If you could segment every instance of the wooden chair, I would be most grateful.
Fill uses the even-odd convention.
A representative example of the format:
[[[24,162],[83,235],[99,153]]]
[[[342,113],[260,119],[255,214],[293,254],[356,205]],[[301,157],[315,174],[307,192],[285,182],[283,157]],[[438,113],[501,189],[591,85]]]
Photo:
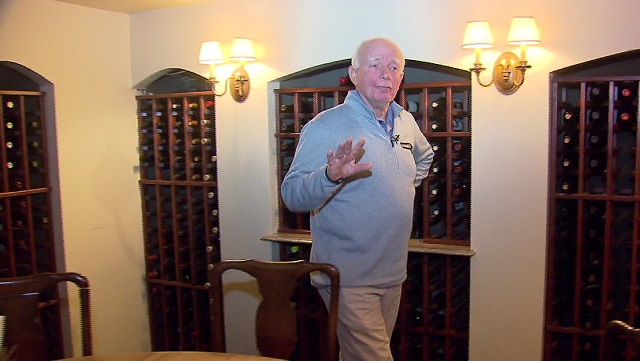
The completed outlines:
[[[34,275],[11,278],[0,278],[0,314],[5,315],[5,348],[13,351],[9,359],[19,361],[46,361],[53,355],[47,355],[47,345],[53,341],[48,341],[41,317],[40,308],[43,300],[47,300],[51,296],[43,296],[57,289],[58,284],[62,282],[71,282],[77,285],[79,289],[82,336],[82,350],[83,356],[92,356],[92,338],[90,316],[90,308],[89,281],[83,276],[76,273],[42,273]]]
[[[602,361],[610,361],[617,360],[616,357],[622,354],[620,347],[624,347],[622,350],[628,350],[628,345],[630,344],[634,356],[632,360],[640,360],[640,330],[632,327],[623,321],[618,320],[608,321],[604,332],[603,355]],[[624,342],[620,342],[621,339]]]
[[[296,261],[269,262],[250,259],[251,260],[227,260],[216,264],[210,269],[209,278],[211,283],[210,292],[213,307],[212,322],[212,342],[215,352],[226,352],[226,344],[224,320],[222,274],[229,269],[241,270],[252,276],[257,280],[262,299],[257,309],[255,326],[257,347],[262,356],[283,359],[289,359],[296,349],[297,335],[297,314],[291,302],[291,297],[296,287],[299,277],[314,272],[321,272],[327,275],[331,281],[331,300],[328,313],[326,350],[323,344],[324,360],[335,360],[337,355],[337,335],[338,299],[340,282],[339,271],[335,266],[324,263],[314,263],[302,260]]]

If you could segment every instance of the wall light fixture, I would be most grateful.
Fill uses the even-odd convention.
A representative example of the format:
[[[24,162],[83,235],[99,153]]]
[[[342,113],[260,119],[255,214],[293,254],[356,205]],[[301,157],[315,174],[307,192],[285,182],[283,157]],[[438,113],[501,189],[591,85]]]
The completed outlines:
[[[238,102],[244,102],[248,96],[250,89],[250,78],[244,67],[244,62],[256,60],[255,56],[252,39],[246,38],[235,38],[232,43],[229,59],[239,61],[239,65],[232,73],[230,77],[226,79],[223,93],[215,95],[220,96],[225,94],[228,86],[231,96]],[[218,41],[208,41],[201,44],[199,56],[199,63],[204,64],[209,64],[209,80],[212,85],[212,89],[215,90],[215,86],[218,82],[215,77],[215,64],[219,64],[224,62],[220,45]]]
[[[507,95],[515,93],[524,82],[525,76],[525,71],[531,67],[526,60],[526,49],[527,45],[535,45],[541,42],[537,26],[533,17],[526,17],[515,17],[512,19],[507,39],[507,45],[520,45],[520,58],[512,52],[503,52],[497,59],[494,64],[493,72],[491,82],[487,83],[483,83],[480,79],[480,73],[487,69],[482,67],[481,53],[482,49],[494,47],[494,42],[489,23],[485,21],[471,21],[467,23],[462,42],[462,48],[469,49],[475,49],[475,56],[474,67],[469,69],[476,74],[477,81],[481,86],[487,87],[494,83],[497,90],[503,94]]]

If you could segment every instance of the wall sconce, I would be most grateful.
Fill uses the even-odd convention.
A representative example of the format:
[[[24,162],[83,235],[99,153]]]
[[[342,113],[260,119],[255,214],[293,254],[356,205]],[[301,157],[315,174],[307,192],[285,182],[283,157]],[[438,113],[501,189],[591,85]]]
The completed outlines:
[[[475,49],[475,56],[474,67],[469,69],[476,74],[477,81],[481,86],[487,87],[494,83],[496,87],[502,94],[509,95],[515,93],[524,82],[525,76],[525,71],[531,67],[526,60],[526,46],[540,43],[540,36],[535,21],[534,17],[514,17],[511,22],[506,44],[513,45],[520,45],[520,58],[512,52],[503,52],[495,62],[491,82],[485,84],[480,79],[480,73],[487,69],[482,67],[481,52],[483,48],[490,48],[494,46],[493,37],[488,22],[484,21],[471,21],[467,23],[462,43],[462,48],[469,49]]]
[[[223,93],[215,95],[223,96],[229,87],[231,95],[236,102],[243,102],[248,96],[250,89],[250,78],[244,67],[244,62],[255,60],[255,57],[252,39],[244,38],[235,38],[232,43],[231,55],[228,59],[239,61],[239,65],[225,82],[225,87]],[[199,63],[204,64],[209,64],[209,80],[212,84],[212,88],[215,92],[215,86],[218,82],[215,77],[215,64],[223,63],[224,61],[220,47],[220,43],[216,41],[208,41],[201,44],[199,56]]]

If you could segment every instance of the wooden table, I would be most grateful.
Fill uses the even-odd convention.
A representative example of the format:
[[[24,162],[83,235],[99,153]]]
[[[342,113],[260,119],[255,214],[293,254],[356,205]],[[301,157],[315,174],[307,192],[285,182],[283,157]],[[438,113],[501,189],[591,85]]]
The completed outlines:
[[[243,355],[228,353],[206,352],[168,351],[166,352],[148,352],[126,353],[96,356],[92,356],[72,358],[66,358],[59,361],[282,361],[282,360],[257,356],[247,355]]]

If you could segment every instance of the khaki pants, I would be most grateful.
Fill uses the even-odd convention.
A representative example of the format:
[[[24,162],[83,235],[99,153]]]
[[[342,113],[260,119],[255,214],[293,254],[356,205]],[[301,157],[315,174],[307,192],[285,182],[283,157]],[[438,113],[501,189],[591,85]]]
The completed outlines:
[[[337,333],[340,349],[340,361],[384,361],[393,360],[390,349],[390,341],[394,328],[398,312],[402,288],[402,284],[388,288],[360,287],[340,287],[339,304],[339,315]],[[320,288],[319,293],[327,306],[330,301],[330,288]]]

